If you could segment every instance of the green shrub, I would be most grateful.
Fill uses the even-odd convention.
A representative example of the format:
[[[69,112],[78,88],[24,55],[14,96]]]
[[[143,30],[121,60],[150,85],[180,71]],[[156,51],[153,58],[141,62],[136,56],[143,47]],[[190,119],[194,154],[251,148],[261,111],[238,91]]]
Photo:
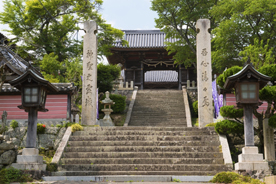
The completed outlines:
[[[206,127],[215,127],[216,123],[210,123],[205,126]]]
[[[220,108],[220,112],[221,116],[228,118],[242,118],[243,116],[243,109],[236,109],[234,106],[234,105],[230,106],[224,106]]]
[[[269,126],[274,127],[272,128],[276,128],[276,114],[275,114],[269,118],[269,123],[268,121]]]
[[[241,184],[264,184],[264,182],[259,181],[261,180],[254,179],[248,176],[244,176],[237,174],[239,173],[231,172],[221,172],[217,174],[216,174],[210,182],[215,183],[224,183]]]
[[[110,94],[110,99],[114,101],[112,102],[115,102],[115,104],[111,106],[111,108],[113,111],[113,113],[121,113],[125,110],[126,106],[126,96],[119,95],[115,94]],[[100,106],[100,113],[102,108],[103,110],[104,105],[102,103]],[[106,98],[105,94],[101,99],[102,100],[104,100]]]
[[[16,120],[12,120],[10,123],[10,127],[12,127],[14,129],[18,127],[18,122]]]
[[[227,134],[239,135],[243,135],[244,131],[244,127],[243,124],[238,123],[235,121],[227,120],[223,120],[218,122],[217,122],[215,126],[215,131],[220,134],[226,135]]]
[[[106,65],[102,63],[99,63],[97,66],[97,85],[99,89],[99,93],[101,92],[112,91],[112,81],[116,80],[120,75],[121,69],[116,65]]]
[[[57,124],[56,127],[61,128],[62,126],[63,125]]]
[[[63,126],[67,128],[73,125],[74,124],[76,123],[73,122],[68,122]]]
[[[80,131],[84,130],[83,129],[82,125],[81,125],[77,123],[76,123],[71,126],[72,130],[72,132]]]
[[[46,129],[46,125],[44,124],[42,124],[38,123],[37,126],[37,134],[44,134]]]
[[[193,105],[193,110],[197,118],[198,116],[198,101],[194,101],[196,102],[193,102],[192,107]]]
[[[6,168],[1,170],[0,173],[0,183],[3,184],[8,184],[12,182],[29,182],[33,180],[30,175],[31,174],[23,174],[25,173],[21,170],[16,169],[12,167],[8,168]]]
[[[219,75],[217,79],[217,83],[222,89],[225,83],[227,78],[232,75],[237,73],[243,68],[239,66],[234,66],[226,70],[220,75]]]

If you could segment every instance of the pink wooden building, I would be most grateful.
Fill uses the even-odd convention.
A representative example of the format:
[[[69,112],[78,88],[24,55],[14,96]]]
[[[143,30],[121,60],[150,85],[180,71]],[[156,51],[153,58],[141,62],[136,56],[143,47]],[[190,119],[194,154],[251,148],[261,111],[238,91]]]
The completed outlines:
[[[13,119],[18,120],[28,120],[28,114],[16,106],[21,105],[21,93],[7,82],[11,81],[24,73],[29,63],[13,52],[11,48],[4,44],[8,44],[8,40],[5,36],[0,33],[0,67],[4,67],[4,75],[0,76],[0,77],[5,76],[3,85],[0,89],[0,113],[2,114],[4,110],[8,112],[8,121]],[[69,120],[71,116],[71,97],[77,88],[71,83],[58,83],[54,85],[60,90],[54,94],[48,94],[46,101],[46,108],[50,111],[46,112],[38,112],[38,120]],[[36,73],[41,76],[42,76],[40,72],[36,69]]]

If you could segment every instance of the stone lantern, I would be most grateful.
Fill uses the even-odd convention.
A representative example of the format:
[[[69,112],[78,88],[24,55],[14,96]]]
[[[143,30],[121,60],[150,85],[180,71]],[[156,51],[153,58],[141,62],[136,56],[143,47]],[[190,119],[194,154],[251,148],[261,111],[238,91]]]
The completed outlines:
[[[114,82],[113,80],[113,84],[115,89],[115,94],[118,94],[118,90],[120,82],[117,78]]]
[[[13,164],[13,167],[20,169],[26,169],[45,170],[47,165],[43,164],[42,156],[38,156],[38,149],[36,149],[37,125],[37,117],[38,111],[45,112],[49,111],[45,107],[47,92],[56,92],[59,90],[48,81],[43,78],[40,73],[30,66],[25,70],[27,71],[17,78],[9,82],[13,86],[21,91],[22,104],[17,107],[26,111],[24,112],[28,112],[28,126],[27,133],[26,146],[23,151],[22,155],[18,155],[16,164]]]
[[[114,126],[114,125],[110,116],[111,112],[113,112],[112,108],[111,110],[111,105],[115,104],[115,102],[109,98],[109,93],[108,91],[104,94],[106,94],[106,98],[100,102],[104,105],[104,108],[102,110],[105,114],[105,116],[104,116],[102,125],[105,126]]]
[[[242,154],[239,155],[239,162],[235,164],[235,170],[268,170],[268,163],[263,161],[263,155],[258,153],[258,148],[254,144],[254,138],[253,115],[253,110],[258,108],[258,106],[262,104],[259,100],[259,90],[263,88],[270,80],[270,77],[262,74],[255,70],[252,64],[248,63],[241,71],[227,78],[224,87],[226,91],[234,88],[236,97],[237,107],[239,108],[243,108],[244,112],[244,126],[245,146],[242,150]]]

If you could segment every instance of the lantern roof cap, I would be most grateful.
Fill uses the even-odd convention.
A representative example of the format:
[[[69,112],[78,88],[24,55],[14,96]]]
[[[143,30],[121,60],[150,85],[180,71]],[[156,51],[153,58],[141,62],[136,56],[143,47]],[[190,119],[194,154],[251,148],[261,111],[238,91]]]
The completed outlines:
[[[20,90],[21,90],[22,86],[21,84],[27,80],[28,80],[30,76],[31,76],[33,80],[41,85],[46,87],[49,92],[58,92],[59,90],[52,84],[41,76],[36,73],[30,65],[25,72],[23,74],[11,81],[9,81],[10,84]]]
[[[254,78],[258,81],[259,81],[259,89],[263,88],[271,79],[272,78],[259,72],[255,69],[251,63],[247,63],[244,68],[237,73],[233,75],[228,77],[225,83],[223,88],[226,89],[231,89],[234,87],[235,83],[239,82],[240,80]]]

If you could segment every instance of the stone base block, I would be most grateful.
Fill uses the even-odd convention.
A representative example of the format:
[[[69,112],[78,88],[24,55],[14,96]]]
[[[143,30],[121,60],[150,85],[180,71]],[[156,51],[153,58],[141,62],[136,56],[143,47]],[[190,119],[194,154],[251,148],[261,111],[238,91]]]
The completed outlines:
[[[268,184],[276,184],[276,176],[268,176],[270,177],[265,177],[265,183]]]
[[[39,150],[35,148],[24,148],[22,152],[22,155],[29,156],[38,155],[39,154]]]
[[[25,163],[27,164],[21,163],[14,163],[10,166],[16,168],[16,169],[25,170],[39,170],[46,171],[46,164],[32,163]]]
[[[243,147],[242,150],[242,154],[258,154],[258,147],[254,146],[250,147]]]
[[[239,162],[254,162],[263,161],[263,154],[241,154],[237,156],[239,157],[238,158]]]
[[[240,163],[236,163],[235,166],[235,170],[253,170],[251,171],[255,170],[255,171],[257,170],[261,170],[268,171],[269,169],[268,163],[266,162],[238,162]]]
[[[115,126],[111,120],[109,121],[101,119],[100,121],[99,119],[100,125],[101,126]]]
[[[43,164],[43,157],[41,156],[36,155],[30,156],[22,155],[18,155],[17,158],[17,163],[22,164],[34,163]]]

